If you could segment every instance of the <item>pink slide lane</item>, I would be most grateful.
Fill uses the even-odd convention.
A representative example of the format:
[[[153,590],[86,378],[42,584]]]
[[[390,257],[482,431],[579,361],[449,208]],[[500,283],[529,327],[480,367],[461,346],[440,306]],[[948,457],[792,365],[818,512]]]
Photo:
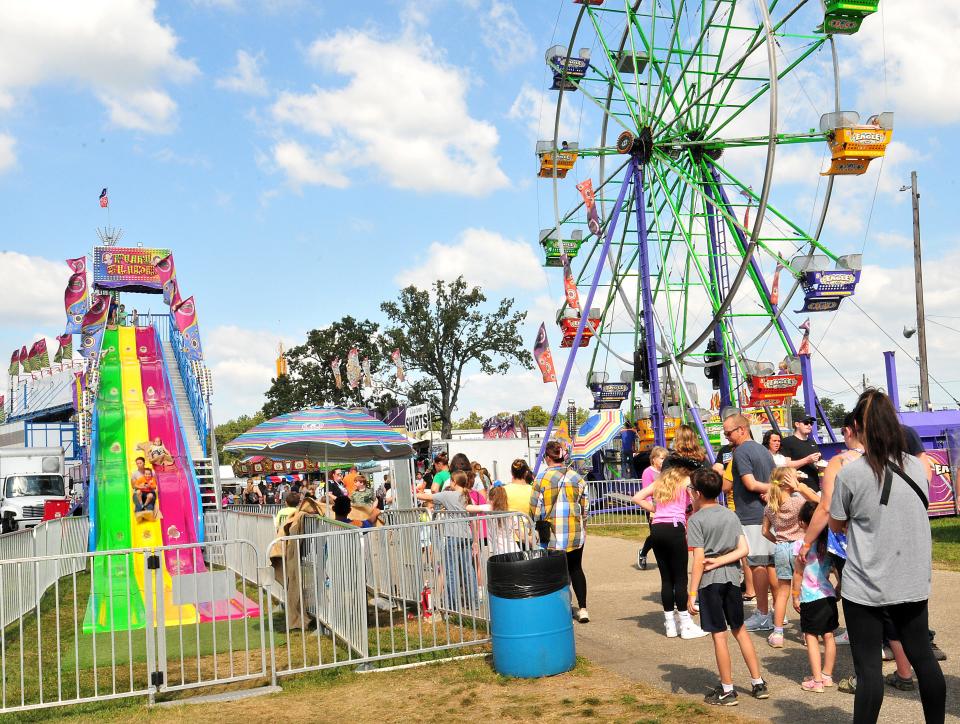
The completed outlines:
[[[164,369],[157,332],[151,327],[136,329],[137,355],[140,363],[143,394],[147,413],[148,429],[151,440],[159,437],[175,462],[171,465],[156,467],[163,540],[165,545],[182,545],[199,541],[198,528],[199,494],[191,474],[192,462],[187,451],[174,406],[172,391]],[[238,592],[229,600],[220,600],[200,603],[197,607],[203,621],[260,616],[259,606]],[[206,572],[201,548],[185,548],[165,551],[167,568],[173,576]]]

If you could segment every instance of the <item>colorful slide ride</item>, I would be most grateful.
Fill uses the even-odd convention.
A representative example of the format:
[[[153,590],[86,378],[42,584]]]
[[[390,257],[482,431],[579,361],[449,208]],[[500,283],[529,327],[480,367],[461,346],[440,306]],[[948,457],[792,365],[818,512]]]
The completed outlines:
[[[200,591],[223,590],[223,586],[204,585],[196,579],[207,572],[200,547],[188,547],[202,539],[202,515],[198,492],[166,368],[163,363],[157,331],[152,328],[121,327],[104,331],[99,392],[95,410],[96,420],[92,454],[95,458],[94,478],[91,482],[91,550],[104,551],[188,544],[183,548],[165,551],[160,561],[163,588],[155,594],[162,597],[164,625],[175,625],[260,615],[257,605],[237,592],[215,601],[213,595],[204,596]],[[84,622],[84,632],[120,630],[145,626],[145,589],[143,553],[125,555],[95,557],[91,594]],[[159,490],[155,516],[135,515],[130,474],[136,469],[136,457],[146,456],[141,444],[159,437],[173,458],[173,464],[154,466]],[[175,586],[173,576],[190,577],[192,584]],[[184,597],[195,603],[176,602]],[[176,596],[178,586],[184,594]]]

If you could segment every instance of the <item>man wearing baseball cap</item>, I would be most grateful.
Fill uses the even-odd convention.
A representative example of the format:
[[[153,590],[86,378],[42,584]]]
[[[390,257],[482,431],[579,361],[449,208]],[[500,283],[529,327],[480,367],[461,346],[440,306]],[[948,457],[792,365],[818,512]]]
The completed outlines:
[[[803,482],[817,492],[820,490],[819,471],[816,464],[821,458],[821,454],[816,443],[810,438],[813,424],[816,418],[809,416],[801,416],[793,422],[794,434],[783,438],[781,445],[780,453],[792,461],[803,464],[797,470]]]

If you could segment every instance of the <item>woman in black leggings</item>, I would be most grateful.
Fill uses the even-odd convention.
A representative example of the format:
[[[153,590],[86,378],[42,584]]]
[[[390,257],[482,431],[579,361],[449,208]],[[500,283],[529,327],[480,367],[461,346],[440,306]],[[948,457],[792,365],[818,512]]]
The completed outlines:
[[[843,570],[841,595],[857,680],[854,709],[854,723],[872,723],[878,721],[884,694],[881,651],[885,617],[891,623],[916,674],[926,722],[944,722],[946,689],[943,674],[932,652],[928,631],[928,603],[931,575],[931,537],[927,509],[928,483],[923,465],[906,451],[906,443],[895,408],[885,394],[871,389],[863,392],[852,414],[856,436],[863,442],[864,456],[845,465],[837,474],[829,510],[831,528],[836,532],[847,529],[847,561]]]
[[[646,487],[634,497],[635,502],[653,514],[649,539],[652,545],[661,579],[661,598],[664,614],[664,624],[666,636],[672,638],[678,635],[686,640],[707,635],[692,619],[684,604],[687,599],[687,575],[688,553],[685,528],[686,512],[689,502],[687,487],[689,483],[689,470],[681,466],[674,466],[662,473],[653,484]],[[674,612],[678,608],[679,630]]]

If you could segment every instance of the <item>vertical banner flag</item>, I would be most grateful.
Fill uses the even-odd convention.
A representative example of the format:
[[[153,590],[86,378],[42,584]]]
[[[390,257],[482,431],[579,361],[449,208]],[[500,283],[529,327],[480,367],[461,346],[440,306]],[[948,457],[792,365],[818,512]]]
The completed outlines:
[[[28,351],[26,346],[23,346],[20,351],[19,358],[20,365],[22,366],[22,370],[24,373],[29,372],[28,366],[29,356]]]
[[[577,286],[568,260],[564,267],[564,285],[566,302],[568,307],[574,310],[580,311],[580,304]]]
[[[72,359],[72,334],[65,334],[57,337],[59,347],[54,359],[55,362],[64,362]]]
[[[797,327],[804,332],[800,347],[798,351],[798,355],[810,355],[810,321],[808,317],[806,321]]]
[[[19,374],[20,355],[20,351],[17,349],[15,349],[11,357],[8,373],[11,376],[15,376]]]
[[[180,302],[179,298],[173,254],[172,253],[165,256],[154,263],[154,267],[162,285],[163,301],[169,306],[174,307]]]
[[[575,186],[582,196],[587,213],[587,221],[589,230],[595,235],[599,236],[600,232],[600,226],[599,217],[596,206],[594,192],[592,183],[592,179],[588,179]]]
[[[75,274],[86,273],[86,256],[65,260],[72,273]]]
[[[365,387],[373,388],[373,384],[370,359],[368,357],[364,357],[362,361],[363,385]]]
[[[64,294],[64,304],[66,315],[66,320],[65,334],[80,334],[83,318],[87,310],[88,290],[85,266],[85,257],[78,260],[66,260],[71,269],[81,268],[80,272],[76,270],[69,278]],[[76,267],[73,262],[80,262]]]
[[[347,380],[348,384],[351,389],[357,388],[360,382],[362,373],[360,365],[358,348],[352,347],[348,353],[346,367]]]
[[[341,368],[342,362],[338,356],[331,361],[330,365],[334,375],[335,385],[337,389],[342,389],[343,383]]]
[[[544,383],[556,382],[556,374],[551,352],[547,338],[545,323],[542,323],[537,335],[536,341],[533,350],[536,361],[541,371]]]
[[[79,351],[83,357],[88,358],[94,354],[100,346],[110,307],[110,296],[105,294],[94,297],[93,302],[82,320],[82,337]]]
[[[778,262],[774,274],[770,294],[770,305],[775,308],[778,306],[779,298],[779,284],[780,274],[783,267],[781,263]]]
[[[50,361],[45,338],[42,338],[36,342],[36,358],[35,369],[41,370],[50,366]]]
[[[73,407],[78,413],[81,409],[83,397],[83,393],[86,383],[86,372],[75,372],[74,375],[75,379],[72,388]]]
[[[37,355],[38,351],[38,343],[34,342],[29,351],[27,359],[27,364],[25,367],[25,371],[32,373],[38,371],[40,368]]]
[[[397,381],[404,381],[405,377],[405,373],[402,361],[401,354],[399,349],[395,349],[391,354],[392,359],[396,367],[396,377]]]
[[[198,321],[194,297],[191,296],[182,302],[174,310],[175,323],[182,336],[183,349],[189,359],[196,361],[202,360],[202,350],[199,335]]]
[[[101,208],[108,208],[109,204],[108,196],[106,187],[104,187],[101,192],[99,196],[99,203]]]

